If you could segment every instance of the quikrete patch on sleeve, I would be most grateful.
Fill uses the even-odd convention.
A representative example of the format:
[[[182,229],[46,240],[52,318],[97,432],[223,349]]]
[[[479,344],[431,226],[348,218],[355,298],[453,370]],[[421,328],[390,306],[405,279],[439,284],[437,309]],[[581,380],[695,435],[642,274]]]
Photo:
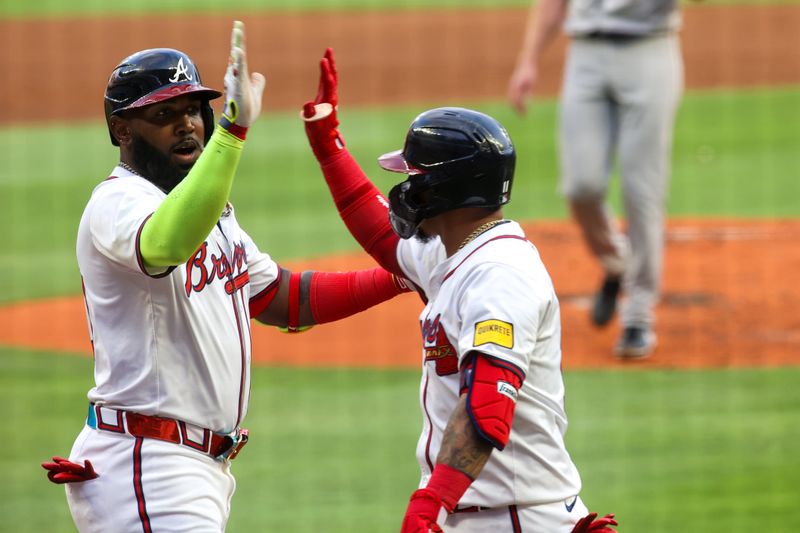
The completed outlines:
[[[513,324],[503,321],[495,319],[491,319],[476,323],[475,326],[473,346],[477,347],[486,344],[492,343],[509,349],[513,347]]]

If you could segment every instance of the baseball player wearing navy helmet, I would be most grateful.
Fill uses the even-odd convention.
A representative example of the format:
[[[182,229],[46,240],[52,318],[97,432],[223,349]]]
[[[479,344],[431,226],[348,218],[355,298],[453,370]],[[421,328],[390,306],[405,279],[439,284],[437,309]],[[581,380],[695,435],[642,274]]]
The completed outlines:
[[[422,352],[422,369],[419,398],[424,425],[415,451],[422,474],[419,487],[412,495],[400,528],[402,533],[456,532],[465,533],[547,531],[610,533],[615,522],[612,515],[600,518],[589,512],[580,497],[581,480],[564,444],[566,420],[561,362],[559,301],[537,250],[516,222],[503,218],[502,208],[511,198],[516,152],[507,131],[493,118],[474,110],[454,107],[431,109],[414,118],[402,148],[378,158],[382,168],[404,174],[405,179],[391,188],[387,201],[348,153],[338,129],[337,73],[330,48],[321,62],[321,81],[317,98],[304,106],[302,113],[309,141],[343,221],[362,247],[384,268],[410,281],[425,305],[419,317]]]
[[[88,415],[68,458],[56,457],[43,465],[51,481],[65,484],[71,514],[80,533],[224,532],[235,487],[230,464],[250,438],[242,424],[248,410],[251,373],[251,319],[293,331],[349,316],[407,290],[400,278],[382,269],[335,273],[286,271],[258,247],[239,225],[229,196],[248,130],[260,113],[264,76],[248,73],[244,43],[244,25],[236,22],[233,28],[222,118],[215,124],[210,101],[223,94],[202,84],[197,67],[186,53],[170,49],[145,49],[123,60],[112,72],[105,95],[106,118],[112,143],[120,148],[120,161],[107,178],[95,187],[78,228],[77,254],[94,354],[95,386],[88,392]]]

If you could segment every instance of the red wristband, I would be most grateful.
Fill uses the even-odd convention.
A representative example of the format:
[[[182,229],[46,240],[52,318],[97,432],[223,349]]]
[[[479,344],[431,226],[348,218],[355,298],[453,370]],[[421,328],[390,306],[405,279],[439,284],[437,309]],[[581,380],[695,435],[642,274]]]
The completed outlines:
[[[360,312],[402,293],[410,290],[403,280],[381,268],[340,273],[315,272],[311,278],[310,297],[311,310],[315,323],[319,324],[338,320]]]
[[[451,514],[455,509],[458,502],[472,483],[472,479],[464,473],[446,464],[440,463],[435,466],[426,488],[432,490],[438,494],[445,508]]]
[[[231,122],[224,116],[219,120],[219,125],[230,133],[235,136],[241,140],[245,140],[249,128],[241,126]]]

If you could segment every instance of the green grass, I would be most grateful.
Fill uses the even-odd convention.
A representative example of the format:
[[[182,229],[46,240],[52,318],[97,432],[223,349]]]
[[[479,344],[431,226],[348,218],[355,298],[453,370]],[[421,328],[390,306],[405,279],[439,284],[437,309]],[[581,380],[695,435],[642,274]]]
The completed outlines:
[[[166,0],[128,0],[111,2],[107,0],[0,0],[0,18],[39,17],[104,16],[110,15],[133,14],[199,13],[203,12],[234,13],[244,11],[352,10],[403,9],[418,9],[444,7],[449,8],[473,8],[526,7],[530,5],[531,0]],[[753,5],[790,4],[796,3],[800,0],[703,0],[702,4],[749,4]],[[685,5],[693,4],[692,0],[682,0]]]
[[[685,531],[709,533],[758,530],[778,533],[791,530],[792,510],[800,493],[800,459],[794,451],[800,428],[790,420],[800,415],[800,398],[795,381],[800,375],[800,369],[738,370],[577,373],[567,375],[568,408],[572,421],[567,443],[583,475],[587,504],[598,511],[615,510],[626,532]]]
[[[593,510],[617,513],[625,531],[650,533],[679,531],[712,533],[757,531],[790,532],[800,491],[800,458],[795,447],[800,437],[800,394],[797,390],[800,368],[765,370],[567,372],[566,379],[569,418],[568,448],[584,479],[583,498]],[[254,369],[251,405],[246,424],[254,437],[234,464],[238,485],[228,532],[285,531],[300,533],[396,530],[418,474],[413,452],[421,421],[417,406],[418,372],[412,371]],[[4,406],[3,452],[0,461],[5,480],[0,485],[0,531],[61,533],[73,530],[62,488],[49,484],[39,463],[54,454],[67,454],[85,415],[85,394],[92,382],[91,360],[0,348],[0,400]]]
[[[687,94],[678,116],[669,215],[676,216],[800,217],[800,150],[800,129],[800,91],[792,88],[755,91],[723,91]],[[0,208],[6,215],[6,234],[0,257],[6,273],[0,281],[0,302],[77,293],[81,289],[74,257],[75,235],[80,215],[94,185],[104,177],[117,161],[117,150],[110,145],[104,125],[98,121],[74,125],[28,126],[17,125],[0,128]],[[232,195],[240,221],[261,247],[279,261],[358,249],[339,219],[295,112],[265,114],[252,130]],[[496,116],[509,129],[519,154],[512,201],[505,213],[514,219],[565,218],[564,202],[557,192],[556,133],[556,103],[541,100],[526,119],[516,117],[504,103],[446,102],[475,107]],[[375,160],[381,153],[401,147],[407,126],[418,112],[444,102],[429,102],[410,107],[341,110],[342,131],[349,147],[378,187],[386,193],[399,177],[381,170]],[[613,181],[611,200],[619,210],[618,180]]]
[[[800,179],[800,159],[797,148],[800,142],[800,130],[793,126],[800,118],[800,93],[792,90],[738,91],[731,90],[696,94],[686,98],[680,111],[675,136],[675,154],[669,211],[671,215],[727,215],[741,217],[792,217],[800,214]]]

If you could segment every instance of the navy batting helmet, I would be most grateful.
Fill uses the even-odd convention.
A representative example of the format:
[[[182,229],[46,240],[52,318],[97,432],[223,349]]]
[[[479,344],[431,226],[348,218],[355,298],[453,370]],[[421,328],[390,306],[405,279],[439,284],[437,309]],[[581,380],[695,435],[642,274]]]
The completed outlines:
[[[509,201],[516,157],[512,141],[503,126],[493,118],[477,111],[454,107],[442,107],[423,112],[412,123],[408,131],[403,149],[379,157],[379,164],[386,170],[408,174],[408,179],[394,186],[389,194],[391,224],[396,233],[406,240],[414,235],[423,220],[457,208],[472,207],[497,208]]]
[[[205,141],[207,143],[213,131],[214,122],[213,111],[208,101],[220,97],[222,93],[202,85],[199,72],[190,57],[181,51],[165,48],[139,51],[122,60],[120,64],[112,71],[105,93],[105,117],[110,126],[110,117],[126,110],[138,108],[187,94],[193,93],[205,100],[201,110],[205,128]],[[119,145],[108,127],[112,144]]]

